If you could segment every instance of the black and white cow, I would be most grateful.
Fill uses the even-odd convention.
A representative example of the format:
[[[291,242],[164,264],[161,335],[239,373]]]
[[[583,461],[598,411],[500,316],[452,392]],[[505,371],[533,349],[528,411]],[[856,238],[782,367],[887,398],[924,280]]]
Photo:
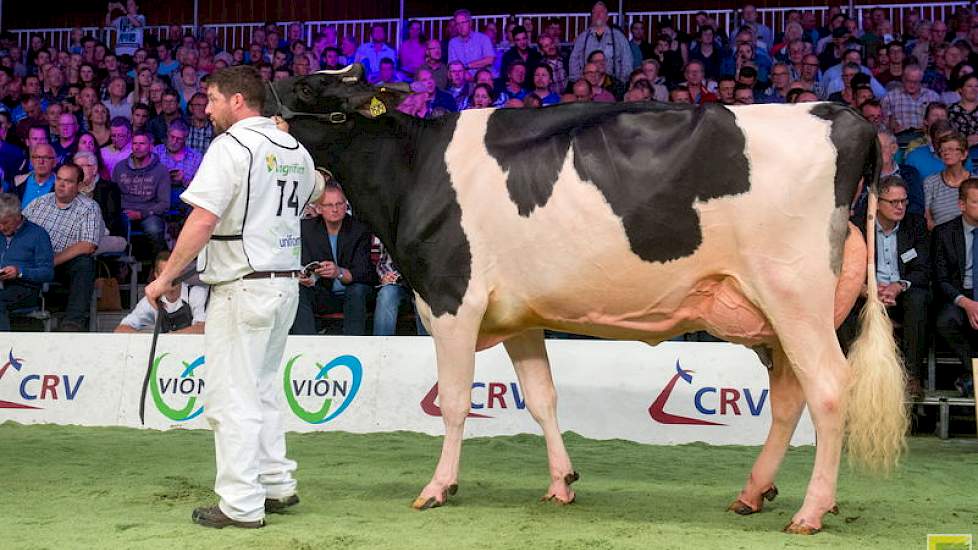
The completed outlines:
[[[434,120],[418,120],[395,111],[400,92],[367,85],[358,64],[344,69],[274,83],[267,114],[281,114],[317,161],[340,180],[354,209],[382,240],[416,294],[418,308],[435,341],[440,402],[446,428],[443,450],[433,478],[414,503],[420,509],[441,505],[457,486],[464,419],[469,411],[475,352],[503,342],[513,361],[531,413],[542,427],[548,447],[551,481],[546,497],[569,504],[575,497],[569,485],[577,479],[556,422],[556,398],[543,337],[543,328],[653,343],[699,329],[754,347],[771,360],[772,427],[769,438],[732,510],[745,514],[760,511],[763,497],[775,495],[774,478],[805,403],[812,414],[819,442],[813,476],[803,504],[786,531],[817,533],[825,513],[834,509],[837,472],[845,430],[851,454],[872,466],[888,467],[900,453],[905,425],[902,372],[882,306],[871,298],[863,332],[847,362],[833,333],[866,281],[867,248],[848,224],[849,205],[862,179],[875,186],[880,156],[873,127],[851,110],[831,104],[767,105],[730,109],[717,105],[698,107],[654,103],[572,104],[537,110],[471,110]]]

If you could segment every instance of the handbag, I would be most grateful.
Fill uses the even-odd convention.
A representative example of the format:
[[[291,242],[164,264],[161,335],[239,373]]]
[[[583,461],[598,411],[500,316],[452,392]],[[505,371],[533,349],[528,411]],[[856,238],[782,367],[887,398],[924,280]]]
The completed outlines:
[[[108,266],[103,262],[98,262],[100,275],[104,272],[104,276],[99,276],[95,280],[95,285],[97,298],[96,311],[118,311],[122,309],[121,302],[120,285],[118,280],[112,276]]]

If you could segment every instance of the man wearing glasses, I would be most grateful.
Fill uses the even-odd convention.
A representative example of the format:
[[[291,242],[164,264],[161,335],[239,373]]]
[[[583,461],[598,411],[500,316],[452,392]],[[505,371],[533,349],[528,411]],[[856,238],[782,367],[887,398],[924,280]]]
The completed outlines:
[[[33,168],[32,172],[15,177],[12,191],[21,199],[22,208],[26,208],[32,201],[40,196],[51,192],[54,188],[55,179],[54,168],[56,164],[56,157],[54,149],[50,144],[42,143],[32,147],[29,158]]]
[[[473,30],[473,20],[470,11],[462,9],[455,12],[454,17],[458,35],[449,41],[448,52],[448,63],[457,61],[463,64],[470,81],[477,70],[484,67],[491,67],[495,58],[495,51],[489,38],[482,33]]]
[[[889,92],[881,102],[885,117],[888,121],[891,130],[896,134],[907,130],[922,129],[925,109],[929,103],[940,101],[939,96],[933,91],[922,86],[923,71],[919,65],[909,65],[904,68],[902,78],[902,86]]]
[[[343,333],[347,335],[366,335],[366,309],[368,297],[376,280],[376,273],[370,260],[371,234],[366,226],[347,214],[347,203],[342,189],[334,182],[329,182],[313,209],[319,216],[303,220],[301,227],[301,261],[304,266],[310,266],[310,271],[300,278],[299,304],[291,334],[318,334],[315,314],[344,312]]]
[[[886,176],[880,181],[877,217],[875,225],[876,237],[876,268],[879,296],[891,318],[901,323],[903,330],[901,345],[908,376],[908,393],[916,398],[922,395],[921,374],[927,343],[925,335],[930,294],[930,239],[923,216],[907,213],[907,207],[909,202],[907,185],[900,176]],[[850,341],[857,333],[858,309],[854,309],[840,330],[843,341]],[[864,232],[866,224],[864,216],[853,221]]]

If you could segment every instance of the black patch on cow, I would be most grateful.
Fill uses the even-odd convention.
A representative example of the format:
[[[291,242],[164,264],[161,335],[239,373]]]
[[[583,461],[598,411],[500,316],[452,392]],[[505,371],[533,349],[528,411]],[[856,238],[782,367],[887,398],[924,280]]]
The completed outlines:
[[[866,183],[875,187],[878,179],[881,162],[876,130],[866,119],[849,107],[833,103],[821,103],[811,108],[812,115],[831,122],[830,139],[837,151],[836,170],[834,183],[835,189],[835,206],[848,208],[853,200],[861,177],[866,177]]]
[[[521,215],[527,216],[548,201],[568,150],[574,151],[574,166],[580,177],[596,185],[624,226],[632,251],[646,262],[667,262],[692,255],[702,242],[702,229],[693,203],[743,193],[750,190],[749,165],[745,153],[746,140],[731,111],[719,105],[696,107],[652,103],[590,104],[563,105],[539,110],[497,110],[490,116],[485,140],[488,151],[508,173],[506,185],[511,199]]]
[[[333,125],[311,117],[297,117],[291,121],[290,131],[308,148],[318,166],[328,167],[342,186],[355,214],[368,225],[389,251],[403,278],[426,302],[435,316],[457,313],[470,282],[472,265],[470,245],[461,225],[461,209],[452,185],[445,160],[445,153],[454,133],[458,114],[448,115],[436,120],[418,120],[393,111],[374,120],[353,112],[346,123]]]

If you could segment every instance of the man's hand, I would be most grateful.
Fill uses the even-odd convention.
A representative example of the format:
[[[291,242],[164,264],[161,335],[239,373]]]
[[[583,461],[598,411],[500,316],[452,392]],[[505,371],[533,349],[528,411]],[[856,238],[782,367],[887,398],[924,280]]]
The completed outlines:
[[[383,285],[388,285],[396,283],[400,277],[397,272],[390,272],[385,274],[381,277],[380,284]]]
[[[978,330],[978,302],[968,298],[964,297],[959,302],[960,307],[964,308],[970,324],[973,329]]]
[[[135,221],[141,220],[142,216],[141,212],[134,210],[125,210],[124,213],[130,220]]]
[[[335,279],[339,277],[339,271],[338,267],[334,262],[326,261],[321,261],[319,268],[315,270],[316,274],[322,277],[330,279]]]
[[[15,266],[11,265],[0,269],[0,280],[7,280],[14,279],[18,278],[19,274],[19,269]]]
[[[902,284],[895,282],[883,286],[878,289],[878,295],[883,304],[888,307],[896,305],[896,298],[904,291]]]
[[[298,281],[300,285],[308,287],[312,287],[315,283],[311,277],[300,276],[298,280]]]
[[[172,280],[162,276],[158,277],[145,288],[145,294],[149,303],[154,309],[158,309],[158,301],[163,294],[170,290],[174,286]]]

